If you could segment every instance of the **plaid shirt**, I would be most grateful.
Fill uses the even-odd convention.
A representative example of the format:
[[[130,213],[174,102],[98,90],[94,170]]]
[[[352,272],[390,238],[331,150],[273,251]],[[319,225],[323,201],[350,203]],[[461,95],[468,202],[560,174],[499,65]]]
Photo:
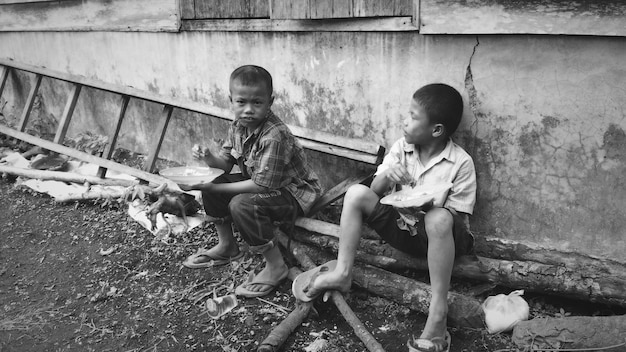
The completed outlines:
[[[258,185],[272,189],[285,188],[298,202],[305,214],[320,196],[322,191],[318,177],[309,167],[302,147],[286,125],[270,110],[265,120],[256,130],[249,134],[246,128],[235,121],[230,126],[227,139],[221,148],[220,155],[230,159],[237,163],[244,176],[250,178]]]

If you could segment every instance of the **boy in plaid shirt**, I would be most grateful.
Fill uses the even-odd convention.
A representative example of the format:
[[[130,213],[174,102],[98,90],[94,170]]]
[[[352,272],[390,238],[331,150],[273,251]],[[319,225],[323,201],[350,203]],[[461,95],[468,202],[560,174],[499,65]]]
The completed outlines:
[[[183,263],[186,267],[197,268],[226,264],[243,256],[233,235],[230,219],[238,229],[242,238],[248,243],[251,252],[263,254],[266,265],[256,276],[238,286],[235,293],[245,297],[257,297],[269,294],[287,277],[288,268],[274,239],[274,221],[293,222],[296,217],[309,210],[322,191],[317,175],[310,169],[302,147],[287,127],[270,109],[274,99],[271,75],[263,68],[247,64],[234,70],[230,78],[230,99],[236,119],[229,128],[228,137],[218,155],[214,155],[207,149],[194,151],[194,157],[203,160],[208,166],[223,169],[226,173],[210,183],[191,185],[180,185],[183,190],[200,190],[207,215],[227,220],[216,223],[219,243],[209,250],[200,250]],[[242,175],[229,175],[235,163],[239,166]]]

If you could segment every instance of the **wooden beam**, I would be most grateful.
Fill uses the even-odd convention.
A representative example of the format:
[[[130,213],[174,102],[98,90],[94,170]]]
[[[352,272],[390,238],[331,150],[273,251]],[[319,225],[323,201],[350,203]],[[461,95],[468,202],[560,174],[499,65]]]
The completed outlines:
[[[121,100],[120,113],[119,113],[116,125],[114,132],[106,146],[102,156],[106,159],[110,160],[114,151],[121,128],[130,99],[130,96],[122,95]],[[98,171],[97,176],[103,178],[106,176],[107,168],[100,167]]]
[[[203,0],[195,3],[195,18],[200,19],[219,18],[223,19],[244,18],[269,18],[269,0],[231,0],[227,1],[217,0]]]
[[[0,132],[9,136],[43,148],[52,151],[72,157],[83,161],[92,163],[118,172],[127,174],[138,178],[156,186],[166,184],[168,189],[174,192],[182,192],[177,184],[163,177],[140,170],[99,157],[68,147],[30,135],[26,133],[15,130],[0,124]]]
[[[420,33],[425,34],[528,34],[573,35],[626,36],[625,18],[626,14],[626,2],[619,0],[594,1],[590,0],[576,1],[548,0],[543,1],[481,0],[474,0],[470,2],[463,0],[420,0],[420,20],[421,24]]]
[[[37,2],[27,1],[0,4],[0,31],[138,31],[161,32],[177,32],[180,27],[180,11],[179,0],[135,0],[131,1],[123,0],[65,0],[60,2],[56,1]]]
[[[180,0],[181,14],[181,19],[185,20],[190,19],[195,19],[195,0]]]
[[[286,19],[290,20],[299,19],[310,19],[310,9],[308,1],[277,0],[271,0],[270,12],[270,18],[274,20]]]
[[[31,88],[22,113],[18,127],[18,130],[23,132],[25,130],[35,99],[43,77],[41,74],[36,74],[34,81],[31,86]]]
[[[186,31],[224,31],[247,32],[270,32],[274,31],[287,32],[374,32],[387,31],[391,32],[402,31],[418,31],[418,27],[414,26],[412,16],[400,17],[366,18],[333,19],[303,20],[293,20],[287,19],[283,20],[265,19],[247,19],[225,20],[216,19],[210,20],[188,20],[182,21],[181,30]]]
[[[69,126],[70,121],[80,93],[82,85],[78,84],[74,84],[71,90],[62,116],[58,126],[56,134],[54,138],[54,143],[62,144]]]
[[[69,1],[67,0],[0,0],[0,5],[11,4],[16,4],[29,3],[38,2],[36,3],[43,2],[50,2]]]
[[[159,127],[157,127],[157,131],[159,131],[159,135],[153,147],[149,157],[144,167],[144,171],[153,172],[164,137],[166,133],[169,122],[171,118],[174,106],[169,105],[165,105],[163,111],[163,115],[161,119],[161,123]]]
[[[314,204],[306,215],[307,216],[311,216],[315,214],[319,211],[324,208],[331,203],[342,197],[350,186],[364,182],[372,176],[367,176],[359,177],[357,176],[348,178],[324,193]]]
[[[5,84],[7,80],[9,72],[11,68],[8,66],[3,66],[2,69],[2,74],[0,77],[0,97],[1,97],[4,90]]]
[[[309,1],[310,11],[311,19],[345,18],[351,18],[354,14],[351,0],[315,0],[313,1]]]

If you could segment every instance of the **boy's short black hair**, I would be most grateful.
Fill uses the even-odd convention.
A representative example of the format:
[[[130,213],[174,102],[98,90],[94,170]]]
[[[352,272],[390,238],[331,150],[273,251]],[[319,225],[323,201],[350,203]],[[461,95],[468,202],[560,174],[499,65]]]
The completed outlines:
[[[232,72],[230,78],[230,85],[232,85],[233,81],[238,80],[241,84],[246,85],[255,85],[260,83],[264,83],[268,89],[269,94],[272,95],[273,89],[272,77],[268,71],[263,68],[259,66],[251,65],[246,65],[239,67]]]
[[[448,85],[440,83],[426,85],[420,88],[414,93],[413,98],[425,111],[430,121],[437,124],[442,124],[445,128],[447,136],[451,136],[456,130],[461,120],[463,109],[463,101],[459,92],[454,88]]]

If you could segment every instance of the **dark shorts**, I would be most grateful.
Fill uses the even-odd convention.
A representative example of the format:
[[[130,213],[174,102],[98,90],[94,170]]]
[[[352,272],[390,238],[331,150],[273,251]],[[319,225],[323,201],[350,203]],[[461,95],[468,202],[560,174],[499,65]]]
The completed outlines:
[[[398,227],[397,221],[400,217],[399,213],[391,206],[378,203],[370,216],[365,220],[369,226],[377,232],[381,237],[385,241],[398,250],[417,257],[424,257],[427,255],[428,243],[428,238],[426,233],[424,217],[426,214],[422,213],[418,216],[419,222],[415,225],[418,233],[413,237],[408,230],[403,230]],[[474,240],[473,236],[466,227],[463,216],[452,214],[454,223],[453,228],[453,235],[455,246],[455,256],[469,254],[473,252]]]
[[[261,246],[265,245],[274,238],[275,222],[292,225],[298,215],[302,215],[302,211],[296,199],[287,191],[283,189],[278,189],[263,193],[245,193],[234,195],[215,194],[202,192],[203,205],[207,215],[218,218],[231,218],[242,238],[251,246]],[[212,181],[216,183],[224,183],[241,181],[247,179],[239,175],[223,175]]]

